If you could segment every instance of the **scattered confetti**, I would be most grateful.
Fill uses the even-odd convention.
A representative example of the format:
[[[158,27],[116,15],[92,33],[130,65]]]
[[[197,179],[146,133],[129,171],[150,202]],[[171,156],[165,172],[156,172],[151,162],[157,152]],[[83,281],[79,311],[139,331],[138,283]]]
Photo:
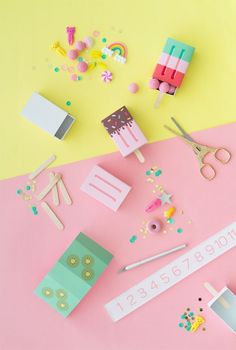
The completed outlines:
[[[130,243],[134,243],[137,239],[137,237],[138,236],[134,235],[130,238],[129,242],[130,240]]]
[[[59,72],[60,69],[57,67],[55,67],[54,70],[54,72]]]
[[[102,38],[101,42],[102,41],[104,43],[106,43],[107,39],[106,38]]]
[[[174,219],[172,218],[168,218],[167,221],[168,223],[173,224],[175,223]]]
[[[188,224],[192,224],[192,220],[188,220],[187,222]]]
[[[167,203],[169,204],[171,203],[171,199],[170,199],[172,196],[172,194],[167,194],[167,193],[163,191],[162,195],[159,197],[162,202],[162,206],[163,205]]]
[[[181,234],[183,231],[183,229],[182,228],[178,228],[177,231],[177,233]]]
[[[77,80],[82,80],[82,77],[81,76],[77,76]]]
[[[152,175],[151,174],[151,170],[148,170],[148,172],[147,170],[145,174],[148,176]]]
[[[17,192],[18,195],[22,194],[22,190],[20,189],[18,189]]]
[[[97,30],[94,30],[93,32],[93,36],[98,37],[100,34],[101,33]]]
[[[79,57],[76,59],[80,62],[84,61],[83,60],[83,57]]]
[[[66,105],[69,106],[71,105],[71,101],[67,100],[69,101],[66,101]]]
[[[101,58],[104,59],[106,59],[108,57],[104,54],[102,54]]]
[[[28,191],[32,188],[28,185],[26,187],[27,192]]]
[[[158,177],[159,176],[162,174],[162,170],[160,169],[158,170],[153,174]]]

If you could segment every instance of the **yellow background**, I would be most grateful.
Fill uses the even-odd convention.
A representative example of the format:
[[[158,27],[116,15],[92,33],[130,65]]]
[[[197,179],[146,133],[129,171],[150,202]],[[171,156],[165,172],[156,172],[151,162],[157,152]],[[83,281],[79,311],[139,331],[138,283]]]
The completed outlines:
[[[30,172],[53,153],[58,157],[54,165],[66,163],[117,150],[99,121],[124,104],[128,107],[150,142],[172,136],[162,126],[168,122],[170,116],[176,116],[188,131],[197,130],[235,121],[236,112],[235,95],[236,68],[236,0],[167,0],[147,0],[143,1],[131,0],[75,0],[5,1],[0,4],[1,68],[1,137],[1,168],[0,175],[1,179],[11,177]],[[64,47],[68,48],[65,30],[66,25],[76,25],[76,39],[81,39],[98,29],[101,34],[96,40],[96,46],[102,48],[101,37],[107,38],[107,44],[116,41],[124,41],[128,48],[128,64],[122,65],[108,58],[108,66],[115,76],[111,84],[104,84],[100,78],[101,69],[97,68],[89,73],[84,74],[83,81],[73,83],[66,72],[53,73],[53,68],[69,61],[62,58],[49,49],[53,41],[59,40]],[[154,69],[167,37],[172,37],[197,48],[182,86],[175,97],[165,96],[159,109],[152,108],[158,92],[149,89],[147,85]],[[20,116],[21,110],[33,91],[37,91],[59,106],[69,111],[77,120],[64,141],[58,141]],[[128,90],[128,84],[134,81],[140,84],[140,92],[133,96]],[[65,104],[67,99],[73,103],[69,108]]]

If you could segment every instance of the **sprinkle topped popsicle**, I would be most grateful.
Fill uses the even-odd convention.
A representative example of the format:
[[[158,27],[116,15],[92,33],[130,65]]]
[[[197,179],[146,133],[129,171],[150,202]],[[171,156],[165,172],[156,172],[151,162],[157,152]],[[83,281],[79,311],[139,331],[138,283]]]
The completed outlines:
[[[141,163],[143,163],[145,160],[142,154],[139,149],[142,146],[148,142],[142,132],[125,106],[124,106],[119,109],[103,120],[102,121],[105,128],[111,137],[123,156],[125,157],[129,155],[134,152]]]
[[[168,38],[165,45],[162,53],[149,84],[150,88],[159,90],[160,92],[157,99],[155,103],[155,107],[159,107],[158,106],[162,98],[165,93],[172,95],[175,95],[176,89],[180,87],[183,79],[185,75],[195,49],[191,46],[175,40],[171,38]]]

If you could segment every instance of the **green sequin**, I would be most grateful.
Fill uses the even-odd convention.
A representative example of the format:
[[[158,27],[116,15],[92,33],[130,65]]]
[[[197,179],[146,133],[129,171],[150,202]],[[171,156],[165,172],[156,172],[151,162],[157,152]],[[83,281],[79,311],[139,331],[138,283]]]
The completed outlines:
[[[173,224],[175,223],[174,219],[172,218],[168,218],[167,221],[168,223]]]
[[[149,170],[147,171],[146,172],[147,177],[148,176],[151,175],[151,171]]]
[[[54,70],[54,72],[59,72],[59,68],[57,67],[55,67]]]
[[[78,60],[80,62],[84,61],[83,60],[83,57],[79,57]]]
[[[130,238],[129,242],[130,240],[130,243],[134,243],[137,239],[137,237],[138,236],[134,235]]]
[[[190,312],[189,315],[191,317],[195,314],[192,312]]]
[[[104,43],[108,40],[106,38],[102,38],[102,42]]]
[[[31,187],[28,185],[26,186],[26,190],[30,190]]]
[[[83,77],[79,76],[78,75],[77,80],[82,80],[82,78]]]
[[[179,327],[183,328],[182,327],[185,325],[183,323],[179,323]]]
[[[20,194],[22,194],[22,190],[20,189],[18,189],[17,192],[18,196]]]
[[[107,56],[104,54],[100,57],[103,59],[106,59]]]
[[[155,176],[159,176],[163,173],[162,172],[160,169],[155,172]]]
[[[183,229],[179,228],[177,229],[177,233],[181,234],[183,231]]]
[[[71,101],[66,101],[66,105],[69,106],[71,105]]]

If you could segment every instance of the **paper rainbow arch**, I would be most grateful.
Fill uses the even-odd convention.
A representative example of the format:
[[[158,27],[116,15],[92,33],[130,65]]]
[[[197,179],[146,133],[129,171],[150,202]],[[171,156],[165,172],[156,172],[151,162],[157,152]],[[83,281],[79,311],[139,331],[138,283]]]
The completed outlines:
[[[114,42],[107,46],[107,48],[111,50],[121,56],[127,58],[127,48],[125,44],[120,42]]]

